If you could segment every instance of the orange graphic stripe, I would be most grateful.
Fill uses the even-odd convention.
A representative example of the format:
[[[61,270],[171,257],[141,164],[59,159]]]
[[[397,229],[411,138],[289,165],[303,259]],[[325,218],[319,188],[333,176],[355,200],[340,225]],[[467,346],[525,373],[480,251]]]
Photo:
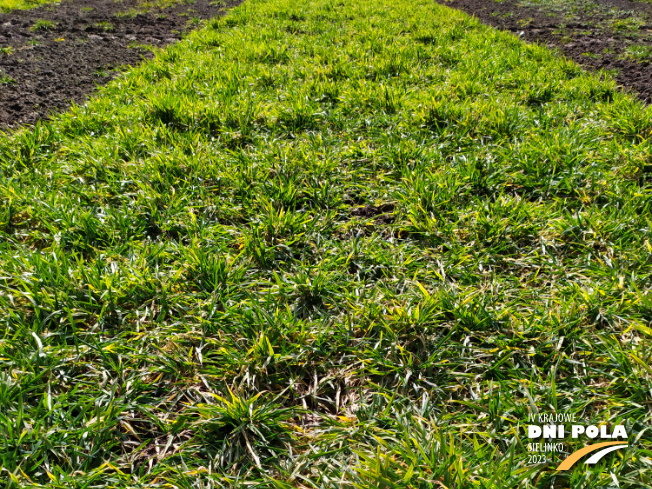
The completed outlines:
[[[579,459],[588,454],[595,451],[608,446],[619,445],[625,445],[628,443],[626,442],[607,442],[590,445],[572,454],[563,461],[555,470],[569,470]]]

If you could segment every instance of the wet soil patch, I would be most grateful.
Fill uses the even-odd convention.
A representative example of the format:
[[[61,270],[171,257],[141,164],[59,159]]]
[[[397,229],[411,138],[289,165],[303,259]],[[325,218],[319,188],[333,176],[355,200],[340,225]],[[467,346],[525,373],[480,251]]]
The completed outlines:
[[[652,3],[644,1],[617,0],[439,0],[442,4],[458,9],[475,16],[484,23],[520,35],[528,42],[537,42],[558,49],[565,55],[587,68],[595,70],[605,70],[611,73],[622,87],[633,92],[646,102],[652,102]]]
[[[0,14],[0,128],[4,130],[26,124],[32,124],[70,106],[71,102],[79,104],[99,85],[105,84],[129,65],[133,66],[152,55],[146,46],[161,47],[178,40],[186,33],[200,24],[201,20],[219,16],[243,0],[212,1],[200,0],[186,0],[166,8],[150,7],[145,12],[141,0],[71,0],[34,9]]]

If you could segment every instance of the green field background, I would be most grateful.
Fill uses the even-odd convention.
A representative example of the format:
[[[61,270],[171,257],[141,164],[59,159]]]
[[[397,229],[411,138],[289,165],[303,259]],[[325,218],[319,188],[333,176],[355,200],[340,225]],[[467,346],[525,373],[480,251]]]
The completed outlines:
[[[12,487],[90,487],[529,488],[649,487],[652,480],[650,442],[652,299],[650,292],[651,111],[604,74],[589,74],[554,52],[484,26],[469,16],[426,0],[250,0],[102,88],[94,99],[48,122],[0,136],[0,478]],[[595,466],[579,464],[570,472],[555,472],[559,457],[534,467],[527,463],[527,418],[534,413],[571,413],[590,424],[626,424],[630,443]],[[590,439],[568,444],[572,451]]]

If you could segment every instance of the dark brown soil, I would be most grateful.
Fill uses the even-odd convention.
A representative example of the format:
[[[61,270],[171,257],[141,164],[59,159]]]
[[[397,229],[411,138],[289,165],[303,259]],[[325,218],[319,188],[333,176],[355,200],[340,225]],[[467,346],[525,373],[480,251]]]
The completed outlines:
[[[57,5],[50,5],[31,10],[0,13],[0,48],[12,47],[10,54],[0,52],[0,128],[11,128],[22,124],[31,123],[70,106],[71,102],[80,103],[99,85],[105,84],[127,66],[136,64],[151,55],[147,48],[134,47],[138,44],[160,47],[179,40],[183,34],[197,25],[199,19],[207,19],[221,15],[229,8],[239,4],[243,0],[229,0],[212,3],[206,0],[186,1],[165,9],[151,8],[145,13],[134,14],[135,10],[143,11],[139,0],[69,0]],[[54,23],[54,28],[47,30],[33,30],[34,24],[43,20]]]
[[[652,102],[652,4],[647,1],[616,0],[502,0],[438,0],[443,4],[473,15],[486,24],[519,34],[528,42],[536,42],[557,48],[569,58],[590,69],[610,71],[622,87],[634,91],[643,101]]]

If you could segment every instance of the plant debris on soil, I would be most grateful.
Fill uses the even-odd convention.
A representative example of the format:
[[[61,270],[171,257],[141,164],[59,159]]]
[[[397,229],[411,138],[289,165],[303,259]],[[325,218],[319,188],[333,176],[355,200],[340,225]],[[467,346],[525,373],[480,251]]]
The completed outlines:
[[[444,0],[439,2],[473,15],[486,24],[516,33],[529,42],[536,42],[557,48],[565,55],[587,68],[608,71],[622,87],[634,91],[643,101],[652,102],[652,3],[623,0]]]
[[[151,57],[150,47],[161,47],[179,40],[186,31],[200,24],[201,20],[218,16],[228,8],[238,4],[241,0],[212,1],[196,0],[177,3],[168,2],[160,7],[142,4],[141,0],[123,0],[118,2],[102,0],[73,0],[58,4],[0,14],[0,127],[8,128],[32,123],[70,106],[71,102],[80,103],[99,85],[103,85],[116,76],[125,66],[138,64],[144,57]]]

